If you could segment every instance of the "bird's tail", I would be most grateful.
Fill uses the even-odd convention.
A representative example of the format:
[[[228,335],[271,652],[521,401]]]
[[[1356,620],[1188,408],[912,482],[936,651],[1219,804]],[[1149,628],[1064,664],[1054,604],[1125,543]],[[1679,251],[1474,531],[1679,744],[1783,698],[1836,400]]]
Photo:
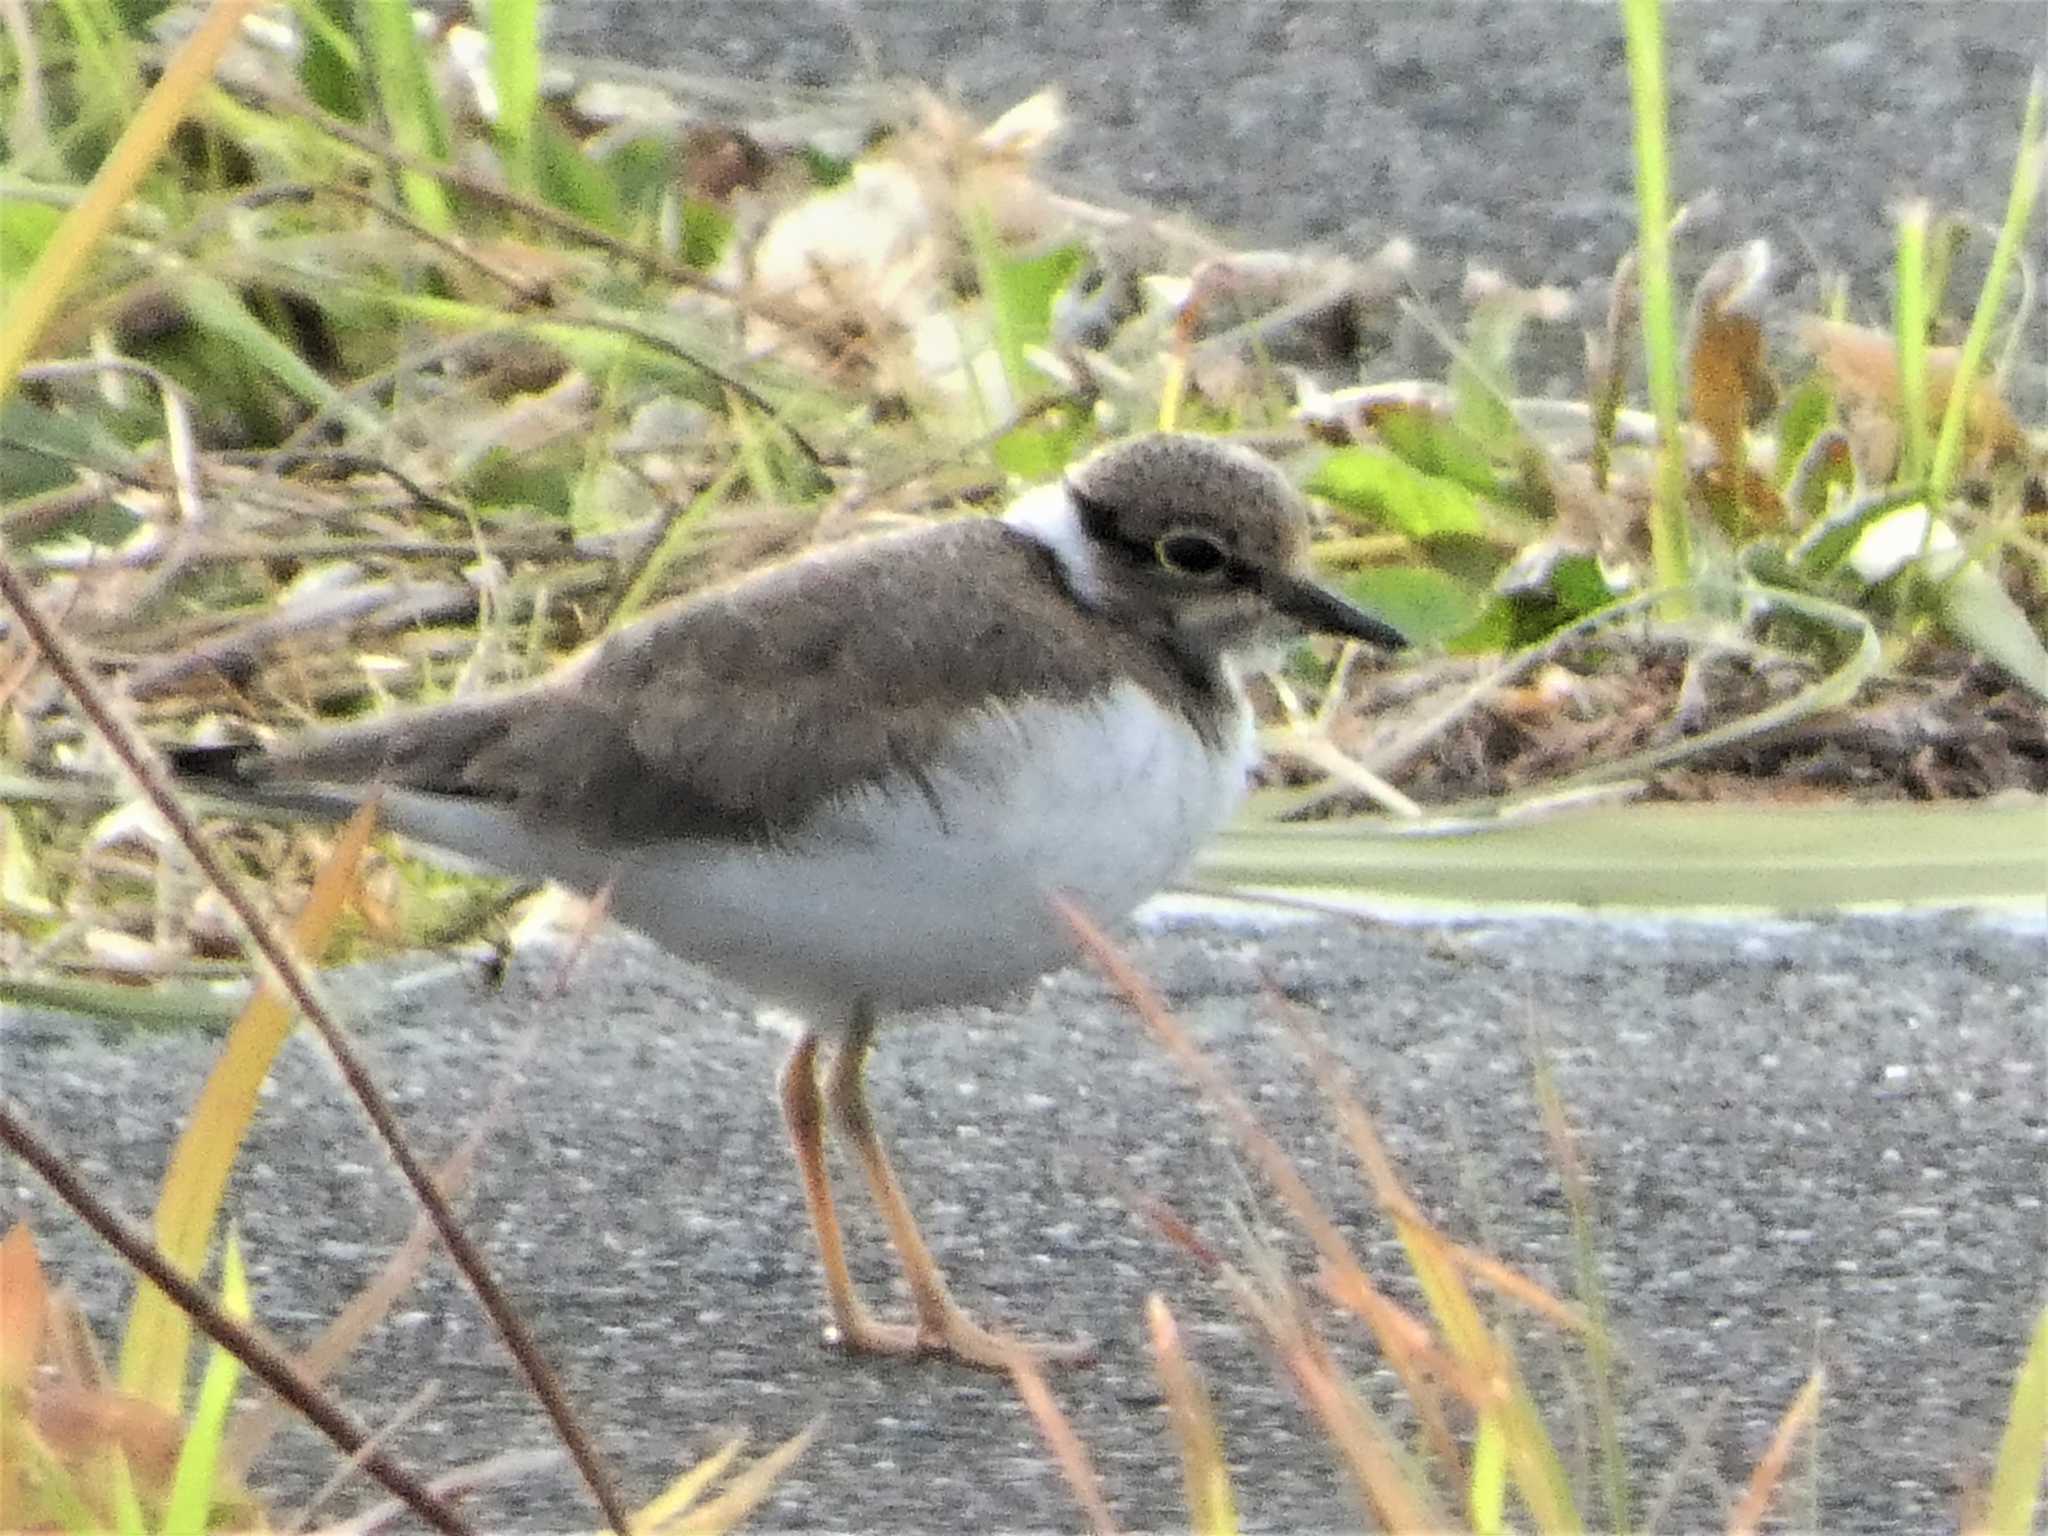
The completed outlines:
[[[342,821],[351,816],[366,796],[367,786],[299,781],[270,777],[264,773],[265,749],[255,742],[222,745],[172,746],[165,749],[165,757],[178,781],[195,793],[235,804],[321,821]]]

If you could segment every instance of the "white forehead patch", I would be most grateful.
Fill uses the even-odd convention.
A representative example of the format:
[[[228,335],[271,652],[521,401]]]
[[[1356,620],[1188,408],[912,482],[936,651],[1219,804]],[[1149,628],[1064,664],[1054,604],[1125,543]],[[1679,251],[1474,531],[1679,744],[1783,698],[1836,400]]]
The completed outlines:
[[[1074,594],[1092,606],[1101,606],[1104,594],[1101,571],[1093,541],[1081,525],[1071,498],[1062,482],[1055,482],[1034,489],[1017,499],[1003,515],[1002,522],[1030,536],[1052,552]]]

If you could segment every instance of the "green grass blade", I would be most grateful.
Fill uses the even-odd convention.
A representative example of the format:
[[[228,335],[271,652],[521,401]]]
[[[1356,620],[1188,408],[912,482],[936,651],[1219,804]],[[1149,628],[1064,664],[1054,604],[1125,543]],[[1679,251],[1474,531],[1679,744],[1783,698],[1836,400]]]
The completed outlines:
[[[2048,1307],[2044,1307],[2036,1322],[2031,1342],[2014,1384],[2008,1420],[1994,1464],[1993,1478],[1982,1529],[1997,1536],[2025,1536],[2035,1530],[2034,1518],[2044,1474],[2044,1452],[2048,1452]]]
[[[114,1515],[114,1528],[119,1536],[147,1536],[147,1521],[140,1497],[135,1486],[132,1469],[126,1453],[117,1445],[109,1445],[101,1454],[105,1456],[108,1468],[108,1492]]]
[[[107,1025],[149,1029],[216,1029],[225,1027],[243,1005],[237,994],[203,986],[170,983],[141,989],[130,985],[61,978],[41,979],[0,975],[0,1004],[79,1016]]]
[[[345,23],[349,0],[294,0],[293,10],[304,33],[304,48],[298,78],[312,100],[324,110],[348,121],[361,121],[368,109],[362,53]]]
[[[27,276],[0,296],[0,398],[4,400],[69,288],[144,177],[155,164],[169,138],[239,30],[241,22],[258,0],[217,0],[148,93],[86,191],[38,256]]]
[[[298,398],[329,413],[346,417],[356,429],[375,434],[382,425],[370,411],[339,391],[255,316],[235,291],[215,276],[188,268],[179,274],[178,289],[196,320]]]
[[[1078,246],[1065,246],[1038,257],[1017,257],[1005,250],[993,219],[985,208],[974,208],[964,218],[994,345],[1015,402],[1022,402],[1044,386],[1044,379],[1028,360],[1029,348],[1042,344],[1050,337],[1053,299],[1080,267],[1084,256]]]
[[[736,458],[712,483],[694,497],[686,509],[671,522],[658,545],[637,572],[612,615],[611,628],[624,624],[640,613],[659,588],[669,568],[685,549],[701,537],[699,527],[706,513],[725,499],[745,471],[744,463]]]
[[[81,85],[80,104],[90,123],[117,123],[128,117],[141,96],[142,83],[132,45],[112,7],[83,0],[56,0],[71,36],[71,57],[75,61]]]
[[[1994,662],[2038,698],[2048,702],[2048,650],[2024,608],[2012,596],[2000,580],[1975,559],[1969,559],[1939,586],[1936,599],[1943,626],[1982,656]]]
[[[215,1346],[204,1371],[193,1414],[176,1463],[163,1521],[165,1536],[206,1532],[217,1483],[225,1426],[242,1369],[240,1361],[226,1349]],[[248,1320],[250,1312],[247,1278],[236,1234],[230,1226],[223,1245],[221,1305],[224,1313],[237,1320]]]
[[[1238,1524],[1233,1491],[1212,1404],[1187,1353],[1179,1327],[1162,1296],[1155,1293],[1147,1300],[1146,1309],[1155,1369],[1162,1386],[1171,1434],[1180,1449],[1189,1515],[1188,1529],[1199,1536],[1237,1536]]]
[[[1511,1481],[1538,1530],[1551,1534],[1584,1530],[1556,1447],[1526,1387],[1507,1336],[1489,1328],[1466,1282],[1449,1259],[1440,1235],[1398,1218],[1394,1224],[1412,1275],[1453,1355],[1492,1386],[1497,1396],[1482,1414],[1479,1440],[1491,1433],[1498,1443],[1502,1486],[1497,1492],[1481,1482],[1480,1446],[1475,1444],[1474,1465],[1467,1489],[1476,1522],[1485,1512],[1488,1501],[1504,1507],[1506,1485]]]
[[[530,193],[537,189],[535,136],[542,77],[540,39],[539,0],[492,0],[487,16],[493,86],[497,100],[497,134],[511,186]]]
[[[1622,1444],[1622,1415],[1617,1393],[1615,1349],[1609,1326],[1607,1301],[1595,1231],[1593,1199],[1555,1075],[1551,1056],[1532,1020],[1529,1034],[1532,1085],[1552,1164],[1559,1176],[1569,1217],[1578,1301],[1586,1320],[1585,1341],[1590,1394],[1600,1459],[1599,1475],[1607,1506],[1608,1528],[1621,1532],[1637,1528],[1631,1517],[1628,1470]]]
[[[51,1451],[38,1435],[24,1431],[11,1432],[5,1441],[8,1453],[36,1490],[35,1514],[46,1522],[56,1521],[61,1529],[79,1536],[101,1536],[105,1520],[94,1511],[69,1468]],[[5,1427],[13,1431],[13,1421],[7,1421]]]
[[[1635,154],[1641,325],[1652,407],[1658,424],[1660,448],[1655,500],[1650,521],[1653,563],[1658,586],[1684,588],[1693,572],[1691,531],[1686,502],[1687,482],[1680,418],[1680,345],[1670,247],[1671,208],[1667,143],[1661,0],[1621,0],[1630,77]],[[1688,611],[1690,603],[1679,593],[1666,601],[1667,614]]]
[[[374,82],[393,142],[409,155],[435,161],[447,160],[452,134],[407,0],[358,0],[358,17],[368,45]],[[442,184],[429,174],[403,169],[399,179],[407,206],[430,230],[445,234],[454,231],[453,208]]]
[[[1916,199],[1900,211],[1895,266],[1894,329],[1898,357],[1902,434],[1901,478],[1912,484],[1922,483],[1927,472],[1930,453],[1927,408],[1926,362],[1929,319],[1927,281],[1929,206]]]
[[[1532,818],[1449,835],[1378,832],[1355,822],[1241,826],[1227,831],[1197,861],[1194,874],[1206,887],[1477,911],[1573,910],[1795,913],[1981,905],[2037,910],[2048,895],[2048,802],[2026,797],[2014,803],[1862,806],[1645,805]]]
[[[1475,1536],[1498,1536],[1505,1528],[1505,1501],[1507,1481],[1507,1446],[1498,1415],[1489,1413],[1480,1417],[1472,1447],[1467,1504]]]
[[[265,985],[244,1006],[195,1101],[170,1158],[158,1197],[152,1226],[159,1246],[171,1263],[191,1275],[200,1270],[236,1158],[258,1108],[263,1083],[295,1020],[281,990]],[[186,1315],[154,1284],[138,1287],[122,1342],[120,1377],[123,1388],[172,1411],[183,1401],[191,1325]],[[319,955],[355,886],[358,865],[375,824],[375,812],[366,807],[350,821],[322,866],[290,932],[301,954]]]
[[[2048,162],[2048,143],[2043,134],[2044,107],[2048,107],[2048,76],[2036,69],[2025,106],[2007,208],[1961,352],[1933,454],[1928,480],[1930,507],[1938,509],[1945,502],[1959,467],[1968,407],[2006,291],[2010,284]]]

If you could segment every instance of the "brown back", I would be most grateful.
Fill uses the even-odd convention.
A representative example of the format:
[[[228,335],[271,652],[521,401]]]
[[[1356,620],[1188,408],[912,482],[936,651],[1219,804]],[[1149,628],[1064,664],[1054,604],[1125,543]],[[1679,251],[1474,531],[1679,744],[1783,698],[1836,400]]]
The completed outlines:
[[[501,802],[526,818],[617,848],[683,835],[769,842],[795,831],[828,798],[850,786],[920,776],[967,712],[1030,700],[1081,702],[1102,695],[1117,675],[1127,676],[1215,741],[1235,708],[1231,687],[1213,664],[1206,668],[1077,604],[1045,547],[999,522],[963,522],[867,542],[803,560],[648,616],[548,680],[507,693],[312,734],[251,764],[251,778],[382,784]]]

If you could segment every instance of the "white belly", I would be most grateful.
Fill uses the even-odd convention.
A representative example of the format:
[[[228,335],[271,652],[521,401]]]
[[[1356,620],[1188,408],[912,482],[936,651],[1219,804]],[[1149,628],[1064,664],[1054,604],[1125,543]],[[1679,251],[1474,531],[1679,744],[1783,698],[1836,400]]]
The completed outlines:
[[[1048,903],[1063,891],[1100,919],[1113,921],[1175,877],[1239,804],[1253,759],[1252,720],[1242,708],[1219,753],[1134,685],[1081,712],[1040,706],[988,716],[965,732],[929,779],[931,795],[909,781],[854,793],[822,814],[804,840],[779,849],[678,843],[607,858],[501,827],[516,840],[486,848],[476,836],[438,838],[416,823],[417,834],[515,870],[547,874],[587,891],[610,886],[610,911],[663,946],[831,1029],[862,1000],[886,1011],[984,999],[1014,989],[1072,958],[1071,943]]]

